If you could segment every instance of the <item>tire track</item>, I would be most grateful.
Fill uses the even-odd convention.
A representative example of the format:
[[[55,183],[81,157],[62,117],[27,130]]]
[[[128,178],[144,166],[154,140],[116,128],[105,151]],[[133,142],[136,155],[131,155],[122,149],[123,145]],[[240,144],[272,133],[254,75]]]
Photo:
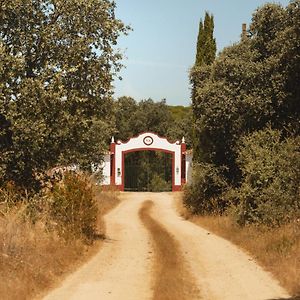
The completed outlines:
[[[278,299],[292,299],[269,274],[263,271],[251,258],[229,242],[214,235],[206,230],[179,217],[174,209],[174,194],[164,193],[122,193],[122,203],[104,218],[107,225],[107,235],[111,238],[92,259],[64,280],[59,287],[49,293],[44,299],[50,300],[90,300],[94,299],[109,300],[189,300],[200,299],[199,295],[206,300],[255,300]],[[145,201],[149,199],[154,201]]]
[[[199,291],[195,284],[195,280],[189,272],[180,251],[180,247],[178,243],[172,235],[158,222],[151,217],[151,210],[154,204],[151,200],[146,200],[139,211],[139,217],[147,229],[150,233],[153,242],[154,250],[154,260],[155,258],[154,266],[153,299],[156,300],[186,300],[199,299]]]

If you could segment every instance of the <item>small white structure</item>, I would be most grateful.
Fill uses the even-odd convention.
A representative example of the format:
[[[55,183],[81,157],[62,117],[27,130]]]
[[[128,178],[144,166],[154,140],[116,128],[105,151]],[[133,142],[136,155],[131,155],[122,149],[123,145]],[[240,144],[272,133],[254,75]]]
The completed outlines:
[[[188,150],[187,152],[186,150],[186,183],[191,183],[192,181],[192,166],[193,154],[192,150]]]
[[[111,164],[110,159],[111,155],[109,154],[105,154],[104,157],[104,159],[101,165],[102,173],[103,178],[101,184],[105,186],[110,186],[111,170]]]
[[[130,152],[143,151],[147,150],[152,151],[160,151],[172,154],[172,191],[180,191],[183,185],[187,182],[190,177],[191,155],[186,156],[186,146],[184,138],[182,139],[181,143],[178,141],[174,143],[169,142],[166,138],[163,138],[154,133],[146,132],[130,139],[126,142],[116,141],[112,137],[110,148],[110,154],[104,156],[103,173],[104,181],[101,183],[105,186],[116,186],[119,190],[124,191],[124,184],[125,180],[124,176],[125,160],[125,155]]]

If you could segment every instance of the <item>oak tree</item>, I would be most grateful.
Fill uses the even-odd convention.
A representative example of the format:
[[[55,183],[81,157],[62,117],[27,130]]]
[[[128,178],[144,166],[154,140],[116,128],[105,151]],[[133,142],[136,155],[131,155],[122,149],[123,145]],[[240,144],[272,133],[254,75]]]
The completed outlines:
[[[120,69],[120,54],[115,48],[119,35],[127,32],[127,27],[115,17],[115,2],[108,0],[18,0],[14,1],[2,0],[0,4],[0,115],[5,125],[5,133],[0,125],[1,137],[11,131],[11,139],[5,149],[1,147],[1,181],[11,180],[25,187],[32,186],[37,175],[56,165],[73,163],[88,167],[90,162],[100,160],[103,143],[110,134],[113,120],[112,116],[112,80]]]

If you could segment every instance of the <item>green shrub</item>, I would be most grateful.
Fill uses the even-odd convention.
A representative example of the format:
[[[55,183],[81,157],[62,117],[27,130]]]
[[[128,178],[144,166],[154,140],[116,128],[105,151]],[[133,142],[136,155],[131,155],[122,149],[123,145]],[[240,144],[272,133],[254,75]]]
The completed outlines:
[[[273,226],[282,224],[300,216],[300,198],[299,194],[300,190],[300,137],[292,137],[283,139],[280,131],[268,128],[251,134],[243,138],[238,148],[238,163],[242,172],[242,179],[240,187],[233,190],[228,193],[228,197],[233,205],[233,213],[238,223],[242,225],[249,223],[261,223]]]
[[[67,173],[64,177],[63,181],[55,184],[52,194],[52,201],[50,207],[50,211],[52,220],[57,223],[59,231],[67,238],[72,237],[80,238],[81,237],[88,241],[92,239],[95,235],[98,207],[94,195],[93,186],[89,180],[86,177],[72,173]]]
[[[154,174],[150,182],[149,187],[149,191],[154,192],[160,192],[167,191],[171,191],[171,183],[170,183],[166,181],[157,174]]]
[[[210,164],[200,163],[202,164],[194,164],[193,169],[193,177],[191,185],[186,186],[184,194],[184,203],[187,208],[193,213],[200,214],[205,214],[222,213],[225,209],[227,205],[222,196],[227,189],[227,183],[224,176],[222,174],[222,169]]]

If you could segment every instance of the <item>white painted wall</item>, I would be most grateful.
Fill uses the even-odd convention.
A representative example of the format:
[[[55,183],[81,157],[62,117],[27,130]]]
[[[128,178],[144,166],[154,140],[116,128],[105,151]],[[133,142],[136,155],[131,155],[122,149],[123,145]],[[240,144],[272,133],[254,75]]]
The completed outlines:
[[[122,152],[124,151],[137,149],[141,148],[145,148],[145,150],[149,149],[150,150],[154,148],[157,149],[166,150],[170,151],[175,152],[175,181],[175,185],[181,185],[181,146],[179,142],[173,143],[169,143],[166,138],[162,138],[157,135],[153,133],[144,133],[136,137],[131,139],[126,143],[122,143],[118,141],[116,144],[115,153],[116,168],[115,171],[116,185],[122,185],[122,174],[124,170],[122,168]],[[147,137],[154,139],[151,145],[146,145],[143,140]],[[176,171],[178,169],[178,174]]]
[[[106,154],[105,156],[104,154],[104,160],[101,165],[102,172],[103,178],[103,179],[101,183],[103,185],[110,185],[110,167],[111,169],[110,160],[110,154]]]
[[[192,161],[193,155],[188,153],[186,155],[186,182],[187,184],[191,184],[192,180]]]

